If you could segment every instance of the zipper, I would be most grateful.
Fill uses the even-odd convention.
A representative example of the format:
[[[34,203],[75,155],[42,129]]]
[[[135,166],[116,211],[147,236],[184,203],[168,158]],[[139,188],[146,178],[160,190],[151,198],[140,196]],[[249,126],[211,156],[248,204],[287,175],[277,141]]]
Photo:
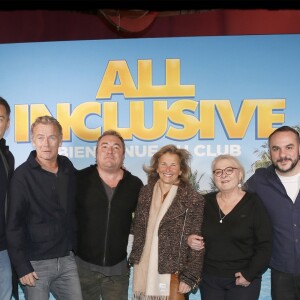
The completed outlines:
[[[180,240],[179,250],[178,261],[177,265],[179,269],[180,260],[181,256],[181,249],[182,243],[184,232],[186,221],[188,209],[188,207],[185,212],[184,223],[183,222],[183,227],[181,235]]]

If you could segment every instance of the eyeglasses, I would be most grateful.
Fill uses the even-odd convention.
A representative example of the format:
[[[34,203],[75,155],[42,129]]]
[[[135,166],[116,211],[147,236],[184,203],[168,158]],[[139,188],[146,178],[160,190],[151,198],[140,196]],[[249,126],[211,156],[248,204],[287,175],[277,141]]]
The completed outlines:
[[[231,175],[235,169],[239,169],[238,168],[232,167],[228,167],[224,169],[217,169],[213,171],[213,174],[218,177],[222,176],[224,171],[226,175]]]

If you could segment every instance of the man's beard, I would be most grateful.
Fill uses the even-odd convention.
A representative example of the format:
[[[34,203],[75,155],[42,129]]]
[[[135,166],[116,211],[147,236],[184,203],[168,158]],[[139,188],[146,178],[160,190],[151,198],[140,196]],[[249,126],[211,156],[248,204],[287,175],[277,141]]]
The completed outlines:
[[[280,159],[276,161],[277,162],[272,161],[274,166],[276,170],[280,171],[282,173],[286,173],[290,171],[295,168],[299,160],[299,156],[297,159],[293,160],[289,158],[285,157],[284,157]],[[288,169],[281,169],[278,164],[279,162],[283,162],[284,161],[291,161],[292,163]]]

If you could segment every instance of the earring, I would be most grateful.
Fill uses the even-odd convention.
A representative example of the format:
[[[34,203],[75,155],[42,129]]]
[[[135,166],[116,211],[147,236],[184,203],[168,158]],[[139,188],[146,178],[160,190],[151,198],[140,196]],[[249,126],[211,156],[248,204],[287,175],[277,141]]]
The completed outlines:
[[[237,186],[240,190],[242,187],[242,181],[241,179]]]

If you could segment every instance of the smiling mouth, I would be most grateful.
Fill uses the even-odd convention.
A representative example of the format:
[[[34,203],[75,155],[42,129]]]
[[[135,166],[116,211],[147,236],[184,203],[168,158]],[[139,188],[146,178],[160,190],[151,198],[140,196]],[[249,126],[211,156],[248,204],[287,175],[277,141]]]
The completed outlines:
[[[169,174],[163,173],[164,176],[168,177],[172,177],[173,175],[174,174]]]

